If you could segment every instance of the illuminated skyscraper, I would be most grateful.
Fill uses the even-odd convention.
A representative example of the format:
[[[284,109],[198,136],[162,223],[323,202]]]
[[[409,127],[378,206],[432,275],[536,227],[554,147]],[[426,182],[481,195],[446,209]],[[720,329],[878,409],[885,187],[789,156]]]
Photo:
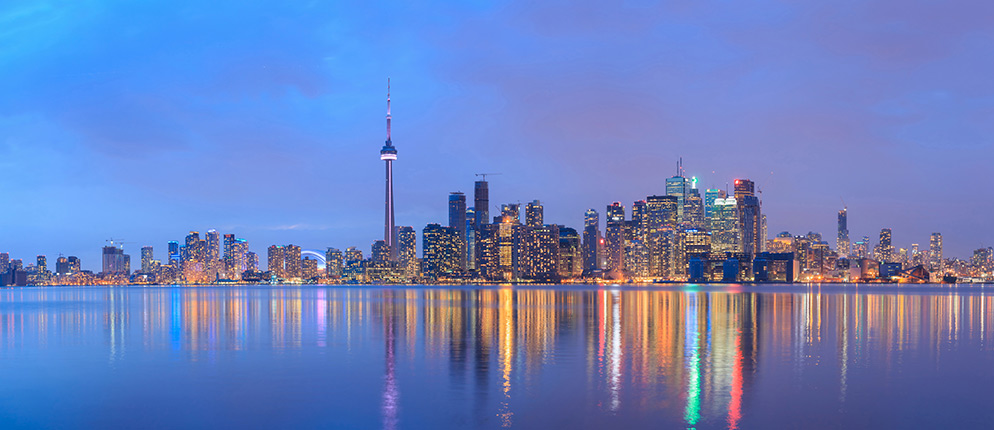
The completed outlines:
[[[525,218],[525,225],[531,227],[541,227],[544,223],[544,208],[539,200],[535,200],[526,205]]]
[[[168,255],[170,262],[170,264],[174,264],[180,261],[180,256],[179,245],[177,241],[170,241],[167,243]]]
[[[876,259],[882,262],[891,262],[893,257],[892,234],[891,229],[885,228],[880,231],[878,248],[876,254]]]
[[[153,251],[153,247],[149,246],[141,248],[141,271],[146,274],[151,273],[152,269]]]
[[[210,279],[215,279],[221,267],[220,254],[220,237],[218,231],[211,229],[207,231],[205,239],[206,243],[205,257],[206,259],[207,273]]]
[[[580,236],[575,229],[563,226],[559,226],[559,263],[558,267],[559,273],[559,277],[563,279],[576,278],[580,277],[583,272],[583,261]]]
[[[343,261],[343,255],[340,249],[329,247],[325,253],[326,261],[326,275],[328,278],[337,279],[342,277]]]
[[[407,280],[411,280],[417,277],[419,272],[418,261],[416,253],[416,231],[410,226],[398,227],[398,236],[399,258],[400,268],[403,274],[403,278]]]
[[[712,212],[710,223],[712,249],[716,252],[741,252],[741,248],[739,226],[738,203],[734,197],[730,197],[725,199],[716,199]]]
[[[605,235],[607,258],[607,266],[606,270],[621,273],[625,267],[624,262],[624,238],[626,226],[624,208],[620,202],[615,202],[607,207],[606,212],[606,226]]]
[[[515,225],[520,225],[520,205],[516,203],[512,203],[508,204],[501,205],[501,218],[500,222],[506,222]]]
[[[838,212],[838,226],[837,245],[836,250],[840,258],[848,257],[850,253],[850,249],[849,232],[847,226],[847,208],[844,208]]]
[[[343,281],[351,283],[360,283],[365,281],[364,264],[362,251],[354,247],[348,247],[344,254],[343,275],[342,277]]]
[[[285,271],[285,253],[283,247],[274,245],[273,245],[268,248],[267,263],[267,270],[274,276],[278,278],[286,278]]]
[[[677,222],[683,222],[684,218],[684,211],[685,199],[689,186],[689,181],[681,175],[677,175],[666,180],[666,196],[673,196],[677,198]]]
[[[3,252],[5,253],[0,253],[0,274],[7,272],[10,268],[10,262],[9,253]]]
[[[560,234],[558,225],[540,225],[535,227],[526,225],[521,228],[519,241],[522,258],[520,259],[521,273],[524,278],[534,280],[551,281],[558,280],[558,275]]]
[[[489,191],[488,184],[484,176],[484,180],[475,182],[474,193],[474,208],[476,217],[475,227],[479,230],[481,226],[490,223],[489,208]]]
[[[449,213],[449,226],[455,229],[459,237],[457,239],[458,254],[457,258],[459,263],[458,266],[460,271],[466,271],[467,250],[466,237],[466,196],[460,192],[454,192],[449,195],[448,205]]]
[[[259,271],[259,259],[258,255],[254,252],[246,252],[246,270],[251,271]]]
[[[288,279],[300,279],[302,275],[301,268],[301,247],[291,244],[284,247],[285,263],[285,274]]]
[[[111,246],[104,246],[102,254],[102,273],[105,275],[130,275],[130,256],[124,254],[123,249],[113,245]]]
[[[397,149],[392,145],[391,132],[390,88],[388,79],[387,110],[386,120],[387,126],[387,138],[383,147],[380,152],[380,159],[385,161],[386,173],[385,214],[384,241],[391,250],[391,260],[396,261],[398,253],[395,236],[394,202],[393,187],[393,177],[392,164],[397,158]]]
[[[422,244],[423,248],[422,271],[424,277],[433,280],[450,276],[459,272],[458,255],[460,238],[458,230],[452,227],[448,227],[437,224],[429,224],[423,229]]]
[[[735,187],[735,200],[738,205],[739,227],[741,238],[740,244],[741,251],[754,255],[758,254],[762,249],[761,241],[766,241],[762,236],[762,217],[759,199],[755,195],[753,182],[746,179],[737,179],[734,181]]]
[[[706,225],[705,220],[705,216],[704,203],[699,191],[696,187],[696,178],[692,178],[691,182],[692,186],[685,197],[684,206],[684,224],[690,228],[697,229],[702,228]]]
[[[705,223],[708,223],[711,218],[715,200],[720,198],[723,199],[727,197],[727,193],[723,190],[717,189],[709,189],[705,191],[704,200],[704,211]]]
[[[589,209],[585,212],[584,219],[583,242],[583,274],[588,275],[594,271],[599,269],[598,258],[598,244],[600,236],[599,227],[599,214],[593,209]]]
[[[931,234],[930,241],[929,264],[930,271],[941,272],[944,270],[942,234],[936,232]]]
[[[467,271],[472,272],[476,271],[476,258],[477,254],[476,245],[477,238],[476,217],[475,208],[468,208],[466,211],[466,228],[465,232],[466,252],[466,267]]]

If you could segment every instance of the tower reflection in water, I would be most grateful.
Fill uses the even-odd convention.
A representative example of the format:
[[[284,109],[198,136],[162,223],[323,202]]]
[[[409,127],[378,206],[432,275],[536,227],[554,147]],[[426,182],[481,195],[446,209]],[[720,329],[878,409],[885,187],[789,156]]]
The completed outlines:
[[[699,291],[690,286],[669,290],[552,289],[430,289],[267,288],[29,289],[0,291],[4,303],[41,303],[40,308],[3,307],[0,322],[5,349],[96,335],[104,336],[109,361],[128,360],[132,350],[165,351],[187,361],[218,361],[222,352],[317,351],[335,349],[360,358],[361,365],[382,368],[382,380],[366,382],[382,387],[380,405],[383,427],[392,428],[422,413],[426,396],[450,396],[440,401],[471,416],[469,425],[512,426],[523,422],[555,424],[552,417],[570,415],[589,424],[612,422],[613,417],[636,416],[684,426],[739,428],[765,371],[791,366],[797,375],[814,365],[832,370],[833,409],[845,409],[851,370],[872,362],[889,366],[902,351],[914,348],[916,356],[934,364],[951,344],[962,341],[988,351],[991,298],[984,294],[923,293],[823,293],[816,289],[799,292]]]

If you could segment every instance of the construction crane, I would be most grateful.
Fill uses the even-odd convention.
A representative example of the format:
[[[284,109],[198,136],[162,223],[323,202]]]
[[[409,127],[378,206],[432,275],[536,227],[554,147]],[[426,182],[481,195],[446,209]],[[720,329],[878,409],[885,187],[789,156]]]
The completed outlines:
[[[484,178],[483,179],[483,181],[486,181],[486,177],[489,175],[500,175],[503,173],[478,173],[474,175],[477,176]]]

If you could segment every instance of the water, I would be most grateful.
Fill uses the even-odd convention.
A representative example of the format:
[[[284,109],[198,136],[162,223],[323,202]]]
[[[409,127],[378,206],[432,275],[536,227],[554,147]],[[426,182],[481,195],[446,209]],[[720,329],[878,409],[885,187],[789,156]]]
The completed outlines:
[[[674,286],[639,288],[397,288],[291,287],[21,288],[0,290],[0,428],[700,428],[984,428],[994,421],[994,351],[991,340],[991,290],[978,287],[928,286],[783,286],[749,287]]]

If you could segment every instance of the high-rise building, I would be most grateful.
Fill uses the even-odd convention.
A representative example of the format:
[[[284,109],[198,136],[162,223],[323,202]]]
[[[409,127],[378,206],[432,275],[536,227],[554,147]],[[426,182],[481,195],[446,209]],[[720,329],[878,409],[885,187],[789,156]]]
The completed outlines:
[[[615,202],[606,208],[606,226],[605,235],[607,258],[607,270],[613,272],[620,273],[625,269],[624,258],[624,243],[626,226],[624,206],[619,202]]]
[[[285,265],[285,270],[286,278],[291,279],[300,279],[302,275],[301,268],[301,247],[291,244],[284,247]]]
[[[387,135],[385,143],[380,152],[380,159],[385,162],[386,174],[385,213],[384,240],[391,251],[391,260],[396,261],[397,251],[395,233],[393,178],[392,162],[397,160],[397,149],[392,145],[391,129],[390,88],[389,79],[388,80],[387,109],[386,119]]]
[[[458,257],[460,237],[458,230],[452,227],[442,226],[438,224],[429,224],[423,229],[422,244],[423,249],[422,272],[424,277],[433,280],[454,275],[459,272]]]
[[[580,236],[575,229],[563,226],[559,226],[559,265],[558,263],[559,277],[563,279],[577,278],[583,275],[584,265],[584,259],[582,253]]]
[[[741,238],[741,252],[745,252],[750,254],[755,255],[762,251],[762,247],[761,242],[765,242],[765,238],[762,235],[762,218],[760,202],[754,191],[754,183],[746,179],[737,179],[734,181],[735,187],[735,199],[738,205],[739,227]]]
[[[536,227],[526,225],[521,228],[519,242],[521,257],[520,262],[522,278],[534,280],[549,281],[559,280],[559,252],[560,234],[558,225],[540,225]]]
[[[600,238],[599,223],[599,214],[593,209],[589,209],[585,212],[584,219],[583,242],[583,274],[588,275],[600,268],[598,262],[598,243]]]
[[[944,269],[942,236],[941,233],[933,232],[930,237],[929,260],[929,270],[935,272],[942,272]]]
[[[5,253],[0,253],[0,274],[6,273],[10,268],[10,262],[9,253],[3,252]]]
[[[414,280],[418,275],[419,267],[416,250],[416,231],[410,226],[398,227],[398,234],[399,260],[400,268],[403,273],[403,277],[407,280]]]
[[[325,253],[326,263],[326,277],[333,279],[338,279],[342,277],[343,261],[343,256],[341,251],[337,248],[329,247]]]
[[[742,252],[741,243],[741,236],[739,230],[739,220],[738,209],[739,205],[734,197],[730,197],[723,199],[720,198],[715,200],[710,221],[711,239],[712,249],[716,252]]]
[[[476,272],[476,260],[477,252],[476,247],[477,233],[475,208],[468,208],[466,212],[466,229],[465,233],[466,249],[466,268],[468,272]]]
[[[381,240],[377,240],[372,243],[371,249],[371,262],[386,262],[390,261],[390,255],[391,251],[390,248],[385,241]]]
[[[206,244],[205,257],[206,258],[207,274],[210,279],[215,279],[221,268],[220,251],[220,235],[214,228],[207,231],[205,239]]]
[[[181,260],[179,248],[179,245],[177,241],[169,241],[167,244],[168,253],[168,257],[171,264],[175,264]]]
[[[69,267],[69,274],[75,274],[81,272],[81,264],[79,258],[75,256],[68,256],[67,260]]]
[[[102,273],[105,275],[130,275],[130,256],[124,254],[123,249],[113,245],[111,246],[104,246],[102,254]]]
[[[677,199],[677,222],[679,223],[684,221],[684,212],[685,198],[687,194],[689,186],[689,182],[686,177],[679,174],[666,180],[666,195],[676,197]]]
[[[875,258],[882,262],[891,262],[893,258],[892,234],[891,229],[885,228],[880,231],[879,242]]]
[[[727,193],[723,190],[717,189],[707,189],[705,192],[704,199],[705,223],[708,223],[711,218],[715,200],[721,198],[719,199],[723,199],[727,197]]]
[[[696,187],[696,177],[691,179],[691,186],[684,200],[684,222],[689,228],[696,229],[704,228],[706,226],[705,217],[704,202],[699,191]]]
[[[488,184],[484,176],[484,180],[475,182],[474,193],[474,208],[476,217],[475,221],[475,225],[478,230],[483,225],[490,223],[489,208],[489,191]]]
[[[246,270],[254,272],[259,270],[259,259],[258,255],[254,252],[246,252]]]
[[[500,222],[508,222],[515,225],[520,225],[520,205],[516,203],[509,203],[501,206],[501,217]]]
[[[267,269],[271,274],[277,278],[286,278],[285,265],[286,258],[283,246],[272,245],[268,248],[267,261]]]
[[[544,208],[539,200],[535,200],[526,205],[525,218],[525,225],[532,227],[541,227],[544,223],[544,213],[543,215]]]
[[[344,263],[342,279],[346,282],[353,283],[360,283],[365,281],[364,264],[362,251],[354,247],[348,247],[344,254]]]
[[[454,192],[449,195],[448,207],[449,211],[449,226],[455,229],[458,234],[457,243],[458,250],[457,257],[459,270],[463,273],[466,269],[467,252],[466,235],[466,196],[460,192]]]
[[[141,248],[141,271],[146,274],[151,273],[152,271],[153,251],[153,247],[149,246],[144,246],[146,247]]]
[[[36,269],[37,273],[41,274],[47,272],[47,257],[43,255],[37,255],[36,258]]]
[[[70,273],[68,259],[60,255],[57,259],[56,264],[56,274],[60,276],[66,275]],[[2,270],[0,270],[0,273],[2,273]]]
[[[844,208],[838,212],[838,228],[836,252],[837,252],[840,258],[848,257],[850,253],[850,246],[849,233],[847,225],[847,208]]]

